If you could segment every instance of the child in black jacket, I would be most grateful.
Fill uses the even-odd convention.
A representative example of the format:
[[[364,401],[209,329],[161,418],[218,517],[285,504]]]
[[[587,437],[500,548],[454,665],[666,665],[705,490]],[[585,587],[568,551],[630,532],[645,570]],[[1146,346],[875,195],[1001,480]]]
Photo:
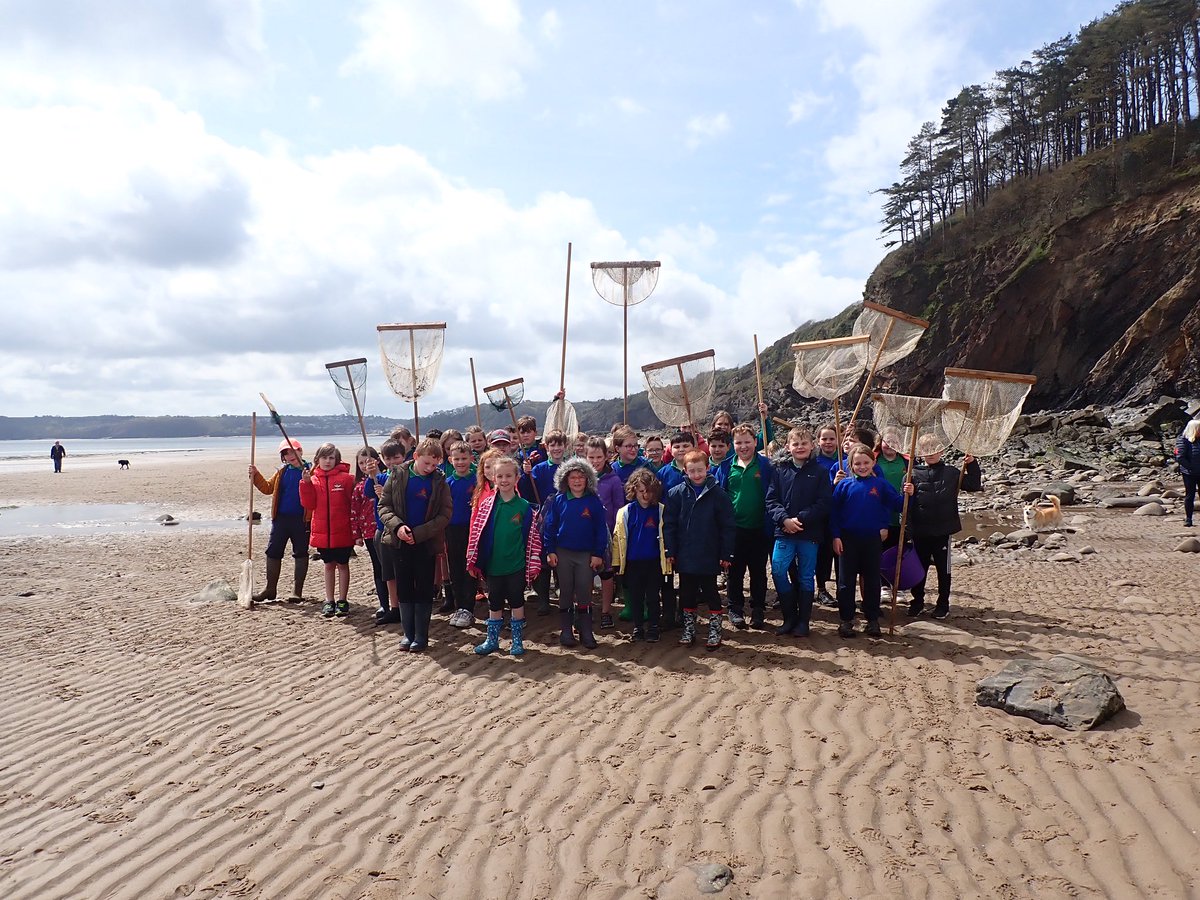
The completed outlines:
[[[912,477],[914,488],[911,511],[911,524],[914,546],[926,575],[930,564],[934,565],[938,579],[938,597],[932,616],[938,620],[948,617],[951,580],[951,536],[962,529],[958,506],[958,490],[977,492],[982,490],[981,470],[977,460],[969,455],[964,457],[964,470],[960,479],[959,469],[944,463],[937,438],[929,433],[918,438],[917,449],[924,463],[913,468]],[[909,616],[919,616],[924,608],[926,580],[925,576],[912,590],[912,599],[908,611]]]

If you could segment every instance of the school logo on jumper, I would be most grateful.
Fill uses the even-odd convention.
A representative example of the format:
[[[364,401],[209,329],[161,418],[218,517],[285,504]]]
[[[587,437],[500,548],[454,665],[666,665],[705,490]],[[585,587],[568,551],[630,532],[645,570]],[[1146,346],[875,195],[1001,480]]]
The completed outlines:
[[[872,487],[869,491],[869,495],[874,496],[878,496],[879,492],[877,487]]]
[[[429,495],[429,492],[427,488],[421,487],[418,491],[416,496],[421,499],[427,499]]]
[[[645,521],[645,528],[656,528],[658,524],[654,517],[648,517]]]
[[[581,512],[581,518],[591,518],[590,510],[586,508]]]
[[[519,525],[521,521],[521,513],[514,513],[511,518],[510,522],[515,525]]]

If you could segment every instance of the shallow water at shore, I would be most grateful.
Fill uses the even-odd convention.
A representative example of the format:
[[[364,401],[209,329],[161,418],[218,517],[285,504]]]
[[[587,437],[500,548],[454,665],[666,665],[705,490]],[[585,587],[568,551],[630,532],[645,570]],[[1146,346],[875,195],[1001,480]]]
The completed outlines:
[[[133,503],[114,504],[54,504],[0,507],[0,538],[43,536],[90,536],[102,534],[125,534],[146,532],[168,528],[180,528],[188,530],[225,530],[245,527],[245,521],[234,518],[224,519],[174,519],[175,525],[164,525],[160,518],[165,515],[173,515],[164,507]]]

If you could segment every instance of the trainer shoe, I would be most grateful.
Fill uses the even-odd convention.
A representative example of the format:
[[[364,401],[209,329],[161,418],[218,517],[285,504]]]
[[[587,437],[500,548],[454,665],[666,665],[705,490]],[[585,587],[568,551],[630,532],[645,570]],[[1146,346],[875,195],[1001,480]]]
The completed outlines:
[[[742,629],[747,628],[747,623],[743,613],[740,611],[731,609],[729,613],[730,622],[735,628]]]
[[[399,623],[401,620],[400,609],[390,609],[377,611],[375,618],[376,625],[380,626],[395,623]]]
[[[882,634],[880,624],[876,618],[872,620],[869,620],[865,629],[865,633],[869,636],[874,637],[880,637]]]
[[[660,639],[660,630],[659,626],[653,625],[649,625],[646,630],[646,634],[645,638],[646,642],[658,642]]]
[[[461,628],[466,628],[474,625],[474,618],[473,614],[470,610],[462,609],[458,609],[450,617],[449,623],[452,627]]]
[[[646,633],[642,626],[635,626],[630,636],[630,640],[635,642],[644,641],[646,640]]]
[[[336,615],[339,617],[344,617],[348,616],[350,609],[349,603],[346,601],[338,601],[336,605]]]
[[[615,628],[614,618],[611,613],[606,613],[601,615],[600,622],[600,628],[606,630]]]
[[[817,599],[819,604],[831,608],[837,608],[838,606],[837,600],[826,590],[822,589],[819,593]]]
[[[328,600],[323,603],[321,612],[323,617],[330,618],[334,616],[336,612],[336,607],[333,601]]]
[[[933,619],[943,620],[947,618],[949,614],[949,608],[948,604],[944,605],[938,603],[931,615]]]
[[[844,638],[853,638],[856,634],[852,622],[843,621],[839,623],[838,632],[838,636]]]
[[[924,600],[914,600],[913,599],[910,603],[907,610],[907,616],[912,617],[920,616],[924,610]]]

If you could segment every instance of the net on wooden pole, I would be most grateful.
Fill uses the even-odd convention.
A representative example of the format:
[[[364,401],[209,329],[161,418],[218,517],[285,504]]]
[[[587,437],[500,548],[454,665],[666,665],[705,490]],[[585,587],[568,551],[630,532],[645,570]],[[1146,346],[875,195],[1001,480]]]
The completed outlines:
[[[929,322],[872,302],[867,301],[852,328],[852,335],[866,335],[871,340],[866,363],[876,369],[887,367],[909,355],[929,326]]]
[[[803,396],[831,401],[851,390],[862,376],[866,363],[869,339],[865,334],[840,338],[791,344],[795,355],[794,389]]]
[[[414,431],[419,438],[419,399],[434,387],[442,362],[446,322],[410,324],[386,324],[376,326],[379,337],[383,370],[392,391],[399,399],[414,403]]]
[[[524,382],[523,378],[512,379],[512,380],[489,386],[483,388],[489,403],[498,411],[510,410],[524,400]]]
[[[334,384],[336,393],[347,414],[359,423],[365,447],[367,442],[363,412],[365,405],[365,385],[367,374],[367,358],[358,358],[327,363],[326,368]]]
[[[990,456],[998,453],[1010,434],[1020,414],[1025,400],[1037,380],[1036,376],[946,367],[943,398],[964,401],[970,405],[967,410],[947,409],[941,414],[947,430],[954,432],[954,445],[963,452],[972,456]]]
[[[564,399],[556,399],[550,403],[545,414],[545,423],[544,427],[546,432],[557,430],[561,431],[571,440],[579,431],[578,418],[574,405]]]
[[[623,308],[623,421],[628,424],[628,311],[630,306],[641,303],[651,294],[656,286],[661,266],[660,261],[595,262],[591,263],[593,284],[597,292],[605,301]]]
[[[643,375],[652,409],[665,426],[682,427],[692,425],[708,416],[715,393],[715,350],[709,350],[648,364],[642,367]]]

